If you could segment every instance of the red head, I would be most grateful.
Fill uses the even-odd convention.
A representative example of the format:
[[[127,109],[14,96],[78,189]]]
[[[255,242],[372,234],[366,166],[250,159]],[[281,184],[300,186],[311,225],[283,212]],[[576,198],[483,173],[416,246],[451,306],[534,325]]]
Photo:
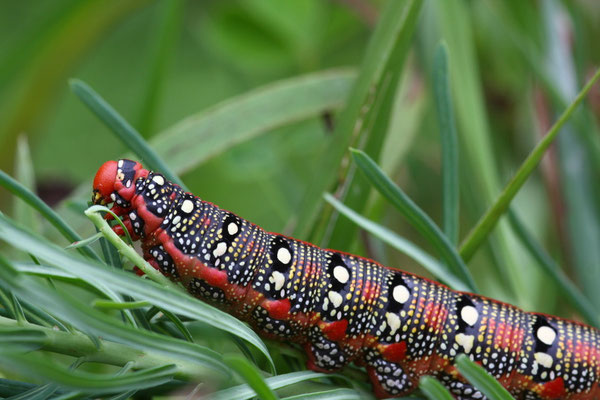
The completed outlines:
[[[130,201],[135,192],[135,179],[147,172],[140,163],[126,159],[122,159],[118,161],[107,161],[100,167],[94,179],[92,200],[94,204],[106,204],[116,201],[118,194],[121,200]]]

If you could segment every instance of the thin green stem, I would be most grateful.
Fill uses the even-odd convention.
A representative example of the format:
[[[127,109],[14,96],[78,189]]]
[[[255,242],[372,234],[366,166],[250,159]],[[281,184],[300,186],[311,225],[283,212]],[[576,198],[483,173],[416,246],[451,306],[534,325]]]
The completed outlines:
[[[151,304],[144,301],[134,301],[122,302],[120,303],[112,301],[101,299],[96,299],[92,304],[93,307],[103,309],[112,309],[116,310],[133,309],[147,307]]]
[[[460,248],[460,255],[465,262],[469,261],[491,231],[495,226],[501,216],[505,213],[513,199],[532,172],[538,165],[545,153],[563,126],[569,119],[575,110],[583,100],[591,88],[600,77],[600,69],[598,69],[594,75],[581,91],[575,99],[563,113],[550,129],[547,134],[536,146],[531,152],[493,204],[480,219],[464,240]]]
[[[104,212],[108,209],[103,206],[96,205],[89,208],[85,211],[85,215],[90,219],[107,240],[113,244],[118,251],[146,274],[152,280],[163,285],[178,288],[167,278],[149,264],[131,247],[121,240],[121,238],[114,232],[110,226],[99,212]]]

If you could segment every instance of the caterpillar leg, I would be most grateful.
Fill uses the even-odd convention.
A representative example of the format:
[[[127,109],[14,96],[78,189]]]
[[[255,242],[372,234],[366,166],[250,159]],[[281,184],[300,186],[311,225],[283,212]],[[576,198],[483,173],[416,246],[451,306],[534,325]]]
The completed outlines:
[[[348,360],[342,347],[337,343],[326,338],[318,326],[314,326],[309,331],[309,340],[304,346],[308,357],[307,364],[307,368],[319,372],[330,372],[338,370],[348,363]]]
[[[450,374],[445,372],[441,372],[435,377],[443,383],[450,392],[454,395],[457,400],[487,400],[486,396],[472,385],[468,383],[461,380],[455,378]]]
[[[372,383],[374,392],[378,398],[398,397],[409,393],[414,390],[416,385],[412,378],[406,373],[400,364],[390,361],[385,359],[381,353],[373,349],[369,349],[365,355],[366,366],[367,372]]]
[[[156,245],[151,247],[146,251],[144,253],[146,259],[153,267],[161,272],[166,276],[173,280],[177,280],[179,276],[177,269],[173,260],[170,254],[166,251],[162,245]]]

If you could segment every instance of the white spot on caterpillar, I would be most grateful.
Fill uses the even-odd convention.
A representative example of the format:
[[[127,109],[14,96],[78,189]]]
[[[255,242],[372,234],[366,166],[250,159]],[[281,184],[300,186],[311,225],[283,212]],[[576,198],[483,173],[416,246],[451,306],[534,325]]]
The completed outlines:
[[[121,168],[123,167],[123,159],[120,159],[118,162],[118,167]]]
[[[227,230],[230,236],[231,235],[235,235],[238,231],[239,229],[236,223],[232,222],[228,225]]]
[[[538,352],[533,355],[536,361],[536,362],[546,368],[551,368],[553,363],[553,358],[549,354],[541,352]]]
[[[194,208],[194,204],[191,200],[187,199],[185,200],[184,200],[181,206],[181,210],[186,213],[190,213],[192,212]]]
[[[346,268],[342,266],[338,265],[333,270],[333,275],[337,281],[338,280],[340,283],[345,284],[349,279],[349,274]]]
[[[386,315],[387,322],[389,326],[391,331],[390,334],[392,335],[400,328],[401,322],[399,316],[396,314],[388,312]]]
[[[152,179],[156,184],[160,185],[164,185],[165,181],[163,177],[159,175],[154,175]]]
[[[538,339],[545,344],[549,346],[555,341],[556,337],[556,332],[551,327],[547,326],[543,326],[538,329],[537,334]]]
[[[462,333],[458,333],[455,338],[457,343],[463,347],[465,351],[465,353],[469,353],[472,349],[474,342],[474,336],[472,335],[466,335]]]
[[[476,308],[472,306],[466,306],[461,309],[461,316],[462,320],[468,324],[470,326],[474,326],[477,321],[479,317],[479,314]]]
[[[285,277],[282,273],[278,271],[274,271],[269,279],[270,282],[273,283],[276,291],[280,290],[283,286],[285,282]]]
[[[334,291],[330,291],[328,294],[328,297],[331,302],[335,308],[339,307],[342,303],[343,299],[342,297],[339,293]]]
[[[227,244],[224,242],[219,242],[216,247],[214,251],[213,252],[213,256],[215,257],[219,257],[226,253],[227,248]]]
[[[394,287],[392,294],[395,301],[396,300],[398,303],[402,304],[406,303],[410,297],[410,293],[406,287],[402,285],[397,285],[399,286]]]
[[[284,247],[280,247],[277,253],[277,258],[280,262],[284,264],[288,264],[291,260],[291,255],[290,251],[286,248]]]

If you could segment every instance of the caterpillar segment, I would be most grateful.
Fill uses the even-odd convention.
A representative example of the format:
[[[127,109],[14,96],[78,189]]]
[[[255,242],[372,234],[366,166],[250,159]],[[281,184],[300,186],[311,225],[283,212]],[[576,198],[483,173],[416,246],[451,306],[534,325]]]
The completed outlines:
[[[545,315],[525,312],[513,306],[477,295],[453,291],[443,285],[412,274],[388,268],[362,257],[326,249],[275,233],[270,233],[236,215],[186,192],[160,174],[146,170],[137,162],[123,159],[104,163],[94,178],[93,203],[113,204],[112,210],[121,217],[133,239],[141,241],[145,260],[171,279],[180,283],[193,295],[247,322],[264,337],[298,343],[307,351],[307,368],[325,372],[335,371],[352,362],[365,367],[377,398],[401,397],[414,391],[422,375],[436,376],[458,400],[486,400],[483,393],[468,383],[452,364],[456,356],[463,353],[482,366],[518,399],[533,400],[565,399],[576,400],[600,399],[600,336],[598,330],[579,323]]]

